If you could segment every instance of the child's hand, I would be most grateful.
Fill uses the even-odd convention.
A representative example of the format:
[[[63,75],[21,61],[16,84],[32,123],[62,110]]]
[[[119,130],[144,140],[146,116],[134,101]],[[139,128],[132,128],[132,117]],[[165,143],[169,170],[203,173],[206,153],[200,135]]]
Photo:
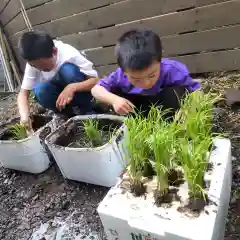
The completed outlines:
[[[134,106],[130,101],[126,99],[121,97],[117,97],[114,101],[112,105],[114,109],[115,112],[121,115],[123,115],[127,114],[131,112],[133,112],[134,108]]]
[[[34,132],[32,126],[32,122],[30,118],[31,117],[25,117],[27,118],[21,117],[20,120],[20,124],[24,126],[27,132],[27,134],[28,136],[33,134]]]
[[[66,106],[66,105],[70,104],[73,98],[75,91],[74,87],[70,84],[69,85],[68,84],[60,94],[56,102],[56,106],[60,111],[64,109]]]

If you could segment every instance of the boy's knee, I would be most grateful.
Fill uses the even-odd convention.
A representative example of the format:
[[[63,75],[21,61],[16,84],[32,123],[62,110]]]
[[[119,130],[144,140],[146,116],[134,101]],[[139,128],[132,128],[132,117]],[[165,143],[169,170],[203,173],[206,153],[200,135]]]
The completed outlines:
[[[50,83],[46,82],[41,82],[36,85],[34,89],[35,99],[36,97],[37,102],[45,108],[52,109],[56,104],[56,99],[59,93],[56,88],[55,86]]]
[[[48,94],[49,88],[49,83],[44,82],[40,82],[42,83],[39,83],[35,86],[34,91],[35,96],[38,102],[39,101],[40,101],[46,97],[46,94]]]
[[[60,67],[59,72],[58,72],[61,78],[61,80],[69,82],[69,83],[73,82],[82,81],[80,80],[85,80],[85,75],[80,71],[79,67],[71,63],[65,63]]]

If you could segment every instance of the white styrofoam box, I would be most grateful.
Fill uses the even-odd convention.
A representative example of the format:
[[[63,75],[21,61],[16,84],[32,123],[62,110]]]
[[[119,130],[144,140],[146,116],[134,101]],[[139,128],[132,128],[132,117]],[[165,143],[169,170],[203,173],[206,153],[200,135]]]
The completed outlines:
[[[231,188],[231,142],[227,139],[217,139],[215,142],[216,149],[212,152],[210,159],[214,167],[210,176],[211,182],[208,194],[209,198],[216,204],[211,204],[205,207],[198,217],[188,217],[184,214],[176,210],[180,203],[174,202],[171,207],[157,207],[154,203],[153,197],[149,198],[144,197],[133,197],[131,194],[123,193],[119,186],[122,180],[120,179],[118,183],[112,188],[98,207],[98,211],[109,240],[198,240],[221,240],[224,238],[225,222],[227,217]]]
[[[121,132],[125,130],[123,126],[113,137],[111,141],[104,145],[100,147],[92,148],[78,148],[64,147],[58,146],[54,144],[54,140],[59,130],[63,125],[55,131],[46,138],[45,142],[52,153],[56,162],[58,165],[64,177],[64,178],[83,182],[102,186],[111,187],[115,185],[118,180],[119,176],[122,172],[127,163],[124,159],[123,139],[117,141],[118,137],[123,133]],[[64,125],[66,126],[73,121],[79,121],[89,119],[107,119],[119,121],[123,121],[124,118],[118,116],[103,114],[97,115],[90,115],[80,116],[74,117],[68,120]]]
[[[49,127],[52,131],[57,128],[54,119],[47,124],[34,133],[33,135],[25,139],[19,140],[18,141],[14,140],[0,140],[0,161],[5,169],[6,168],[26,172],[37,174],[43,172],[48,169],[51,163],[50,162],[49,155],[45,147],[41,142],[39,136],[41,132],[42,132],[44,128]]]

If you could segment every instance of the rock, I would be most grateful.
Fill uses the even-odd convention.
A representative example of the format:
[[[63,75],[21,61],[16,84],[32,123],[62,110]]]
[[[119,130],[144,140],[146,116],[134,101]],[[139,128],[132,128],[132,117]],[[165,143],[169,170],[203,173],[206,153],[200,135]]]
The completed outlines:
[[[225,98],[226,96],[226,101],[227,105],[232,106],[233,104],[240,103],[240,91],[239,89],[229,88],[231,89],[227,89],[226,91]]]

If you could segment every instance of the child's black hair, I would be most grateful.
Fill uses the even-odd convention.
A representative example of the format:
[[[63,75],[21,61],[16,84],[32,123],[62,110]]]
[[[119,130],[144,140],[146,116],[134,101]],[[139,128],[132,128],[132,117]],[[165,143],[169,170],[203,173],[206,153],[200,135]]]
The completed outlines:
[[[132,30],[123,34],[119,39],[117,43],[116,50],[116,54],[118,63],[120,67],[124,70],[128,69],[135,70],[141,70],[146,68],[150,66],[153,61],[161,61],[162,57],[162,46],[160,38],[157,34],[150,30]]]
[[[53,53],[54,45],[53,38],[48,34],[44,32],[31,31],[23,34],[19,42],[19,48],[21,57],[26,60],[29,61],[37,60],[41,58],[48,58],[52,57]]]

